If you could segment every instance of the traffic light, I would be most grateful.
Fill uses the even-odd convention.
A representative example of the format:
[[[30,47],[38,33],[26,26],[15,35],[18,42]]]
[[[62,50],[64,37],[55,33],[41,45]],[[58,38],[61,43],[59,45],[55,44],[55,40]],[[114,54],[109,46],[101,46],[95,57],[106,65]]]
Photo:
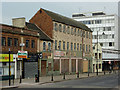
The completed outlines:
[[[42,52],[38,53],[38,58],[41,59],[42,59]]]

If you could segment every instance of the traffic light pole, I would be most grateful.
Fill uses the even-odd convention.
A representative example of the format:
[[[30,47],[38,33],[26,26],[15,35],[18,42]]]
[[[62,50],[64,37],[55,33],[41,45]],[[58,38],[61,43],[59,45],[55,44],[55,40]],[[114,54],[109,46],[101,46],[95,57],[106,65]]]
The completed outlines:
[[[9,50],[9,87],[11,84],[11,76],[10,73],[11,75],[10,71],[10,67],[11,69],[10,64],[10,47]]]

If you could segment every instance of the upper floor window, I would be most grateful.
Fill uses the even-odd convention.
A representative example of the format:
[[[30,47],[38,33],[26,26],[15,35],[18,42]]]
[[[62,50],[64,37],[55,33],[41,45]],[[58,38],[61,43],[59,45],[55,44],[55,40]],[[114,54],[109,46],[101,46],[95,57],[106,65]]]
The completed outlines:
[[[71,33],[70,32],[70,27],[68,25],[67,30],[67,34]]]
[[[76,43],[74,43],[74,49],[76,52]]]
[[[80,51],[82,51],[82,44],[80,44]]]
[[[63,41],[63,50],[65,50],[65,41]]]
[[[82,49],[84,53],[85,51],[85,44],[83,44],[83,48]]]
[[[57,50],[57,40],[55,40],[55,50]]]
[[[81,38],[83,35],[83,31],[81,29],[80,34]]]
[[[48,50],[51,50],[51,43],[49,41],[48,46]]]
[[[29,49],[29,40],[26,40],[26,45],[25,43],[27,49],[28,47]]]
[[[16,38],[14,38],[14,46],[18,46],[18,39]]]
[[[91,48],[89,44],[89,53],[91,50]]]
[[[71,27],[71,35],[73,35],[73,27]]]
[[[79,37],[80,32],[79,28],[77,34]]]
[[[88,32],[86,32],[86,38],[88,38]]]
[[[69,50],[69,42],[67,42],[67,50]]]
[[[12,46],[12,38],[8,37],[8,46]]]
[[[79,51],[79,43],[77,43],[77,51]]]
[[[89,39],[91,39],[91,33],[89,31]]]
[[[46,49],[46,42],[43,42],[43,51],[47,50]]]
[[[57,31],[58,30],[57,27],[57,23],[54,23],[54,30]]]
[[[59,31],[62,32],[62,26],[63,25],[59,24]]]
[[[32,40],[31,47],[34,48],[35,48],[35,40]]]
[[[61,41],[59,41],[59,50],[61,50]]]
[[[83,36],[84,38],[85,36],[85,31],[82,32]]]
[[[63,25],[63,33],[67,32],[66,31],[66,27],[67,26]]]
[[[76,27],[74,30],[74,35],[76,35]]]
[[[1,45],[4,46],[6,46],[6,38],[4,37],[2,37],[1,41]]]

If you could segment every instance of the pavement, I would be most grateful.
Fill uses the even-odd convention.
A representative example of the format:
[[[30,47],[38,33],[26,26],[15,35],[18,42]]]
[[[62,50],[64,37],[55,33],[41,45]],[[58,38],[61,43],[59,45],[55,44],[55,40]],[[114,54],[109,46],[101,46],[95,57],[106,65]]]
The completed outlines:
[[[69,75],[65,75],[65,79],[63,79],[63,75],[55,76],[53,76],[53,81],[50,80],[52,79],[51,76],[39,77],[39,82],[37,83],[35,82],[35,78],[22,79],[22,83],[20,83],[20,79],[15,79],[13,83],[13,80],[11,80],[11,86],[9,86],[9,81],[8,80],[4,81],[0,81],[0,83],[2,83],[1,87],[0,88],[4,89],[9,88],[16,88],[21,87],[27,85],[38,85],[48,83],[61,82],[61,81],[70,80],[78,79],[77,76],[77,74],[73,74]],[[96,73],[89,73],[89,75],[88,77],[88,73],[82,73],[84,74],[79,74],[79,79],[84,78],[93,77],[97,76]],[[109,73],[110,72],[106,72],[105,75],[108,75],[114,73],[116,72]],[[100,76],[104,75],[104,72],[100,73],[97,75]],[[115,71],[117,72],[119,71]]]

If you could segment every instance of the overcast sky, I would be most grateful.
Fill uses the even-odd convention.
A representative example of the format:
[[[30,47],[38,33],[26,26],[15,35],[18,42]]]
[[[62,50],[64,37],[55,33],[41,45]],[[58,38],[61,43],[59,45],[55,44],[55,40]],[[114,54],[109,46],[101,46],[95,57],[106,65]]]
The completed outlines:
[[[84,13],[88,12],[103,11],[107,14],[117,14],[118,12],[118,2],[2,2],[2,18],[1,16],[2,20],[1,22],[0,20],[0,23],[7,24],[11,25],[12,23],[12,18],[25,17],[27,22],[40,8],[42,8],[55,12],[64,16],[70,17],[70,18],[72,17],[72,13]]]

